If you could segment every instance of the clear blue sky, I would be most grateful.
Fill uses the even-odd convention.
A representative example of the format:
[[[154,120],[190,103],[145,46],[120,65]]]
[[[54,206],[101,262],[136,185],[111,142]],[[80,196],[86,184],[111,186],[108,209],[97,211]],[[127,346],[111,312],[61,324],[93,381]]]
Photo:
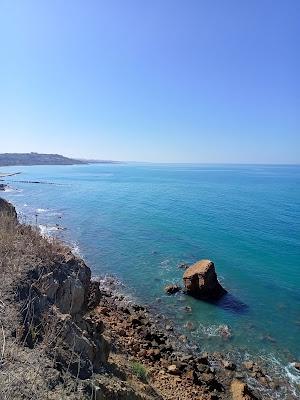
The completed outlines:
[[[223,162],[300,163],[300,0],[294,0],[35,0],[0,0],[0,152],[56,152],[71,156],[143,161],[174,162]]]

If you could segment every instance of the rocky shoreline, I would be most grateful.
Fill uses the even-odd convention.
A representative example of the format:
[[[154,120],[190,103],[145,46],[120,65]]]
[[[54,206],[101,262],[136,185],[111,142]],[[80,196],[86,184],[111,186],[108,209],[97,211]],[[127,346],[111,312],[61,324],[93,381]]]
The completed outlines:
[[[82,259],[74,256],[68,247],[54,240],[43,237],[33,228],[18,223],[15,208],[5,200],[0,199],[0,215],[3,231],[2,238],[2,281],[0,287],[2,314],[0,314],[5,340],[5,350],[1,359],[0,380],[0,397],[19,399],[40,398],[59,399],[130,400],[139,399],[218,400],[240,400],[273,399],[282,382],[274,382],[259,365],[251,361],[238,366],[224,354],[216,353],[211,354],[201,353],[187,337],[176,330],[173,324],[162,315],[158,315],[124,295],[117,281],[110,277],[98,280],[91,280],[91,272]],[[14,385],[6,379],[11,371],[18,371]],[[252,378],[251,388],[247,383],[247,376]],[[15,396],[18,387],[20,397]],[[29,380],[21,379],[25,374]],[[262,394],[261,387],[266,388]]]
[[[128,299],[122,290],[118,281],[113,277],[107,277],[99,281],[102,295],[99,306],[95,310],[102,318],[110,333],[113,333],[112,341],[116,349],[121,352],[127,352],[130,359],[138,360],[146,366],[157,385],[165,394],[165,399],[248,399],[273,399],[271,392],[276,391],[278,383],[273,381],[257,363],[250,361],[241,366],[236,364],[227,356],[218,352],[212,353],[201,353],[196,345],[192,343],[188,337],[177,331],[173,324],[163,315],[154,314],[152,310]],[[249,387],[246,381],[247,375],[252,377],[257,383],[257,387]],[[270,394],[261,394],[261,384]],[[174,385],[178,388],[175,396]]]

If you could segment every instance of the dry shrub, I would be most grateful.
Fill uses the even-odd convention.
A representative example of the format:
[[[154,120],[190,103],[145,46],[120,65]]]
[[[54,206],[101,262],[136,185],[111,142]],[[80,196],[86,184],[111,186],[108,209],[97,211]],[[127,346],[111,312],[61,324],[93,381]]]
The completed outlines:
[[[3,279],[7,279],[11,282],[15,281],[30,268],[41,267],[44,265],[50,267],[61,261],[66,249],[59,241],[54,238],[46,238],[41,235],[39,229],[28,225],[17,223],[14,218],[6,214],[0,214],[0,274],[1,278],[0,287],[3,286]],[[7,286],[7,281],[4,285]]]
[[[42,274],[44,269],[50,270],[62,261],[68,249],[56,239],[42,237],[38,228],[18,223],[14,215],[6,213],[0,213],[0,400],[33,399],[57,399],[68,398],[73,399],[86,398],[82,395],[77,395],[78,386],[76,381],[62,371],[60,373],[55,367],[55,359],[47,357],[47,352],[51,346],[53,352],[53,340],[58,334],[55,324],[51,323],[47,324],[48,331],[43,331],[43,343],[39,343],[38,339],[40,327],[34,324],[28,325],[28,321],[33,320],[35,315],[30,315],[30,310],[31,299],[18,303],[18,288],[22,280],[26,280],[31,271],[38,271]],[[22,315],[23,311],[22,305],[27,307],[26,323]],[[28,348],[28,337],[29,333],[33,344]],[[57,390],[61,394],[55,394]]]

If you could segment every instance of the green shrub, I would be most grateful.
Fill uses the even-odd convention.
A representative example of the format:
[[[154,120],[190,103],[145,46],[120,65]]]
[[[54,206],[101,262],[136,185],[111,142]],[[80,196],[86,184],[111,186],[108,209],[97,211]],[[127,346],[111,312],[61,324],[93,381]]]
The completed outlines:
[[[137,377],[143,381],[146,381],[148,376],[148,374],[146,369],[142,364],[137,362],[133,362],[131,366],[132,370],[132,373],[137,376]]]

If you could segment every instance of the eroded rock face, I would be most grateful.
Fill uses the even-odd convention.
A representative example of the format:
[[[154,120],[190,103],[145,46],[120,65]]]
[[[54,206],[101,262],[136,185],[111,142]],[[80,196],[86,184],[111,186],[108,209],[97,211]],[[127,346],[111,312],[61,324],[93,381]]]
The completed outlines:
[[[17,221],[17,214],[14,206],[3,198],[0,198],[0,215],[7,215],[14,218],[13,219],[16,223]]]
[[[32,325],[40,327],[40,340],[48,340],[53,344],[48,351],[51,357],[52,346],[55,350],[55,357],[56,363],[83,379],[90,377],[102,364],[107,362],[110,348],[109,342],[103,337],[104,325],[100,317],[93,316],[92,309],[99,304],[100,294],[99,283],[91,281],[91,272],[83,260],[73,255],[69,250],[61,254],[60,259],[55,265],[38,267],[29,271],[18,294],[19,299],[25,303],[23,308],[26,310],[30,304],[31,311],[30,315],[25,311],[23,323],[24,327],[24,336],[30,348],[36,338],[31,337],[35,329]]]
[[[52,319],[51,324],[55,324],[57,330],[60,334],[56,343],[56,358],[62,366],[69,366],[70,370],[73,374],[79,374],[80,379],[85,379],[91,376],[93,372],[98,370],[102,364],[107,362],[110,349],[109,342],[103,337],[104,325],[100,319],[95,317],[85,317],[74,320],[70,314],[62,314],[57,310],[52,310]]]
[[[187,269],[183,275],[183,279],[185,287],[187,293],[195,297],[202,299],[217,299],[227,292],[220,284],[217,278],[213,261],[207,260],[201,260],[196,263]]]

